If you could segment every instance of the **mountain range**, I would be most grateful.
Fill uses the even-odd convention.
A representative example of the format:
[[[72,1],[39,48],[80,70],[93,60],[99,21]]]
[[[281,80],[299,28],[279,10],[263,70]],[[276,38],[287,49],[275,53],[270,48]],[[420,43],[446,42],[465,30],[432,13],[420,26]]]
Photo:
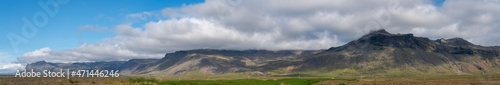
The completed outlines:
[[[158,76],[166,76],[195,74],[208,74],[213,75],[233,73],[249,75],[278,76],[331,76],[354,75],[418,75],[422,74],[457,75],[494,74],[500,72],[500,47],[496,46],[482,46],[473,44],[461,38],[441,39],[433,40],[423,37],[416,37],[412,34],[392,34],[382,29],[369,33],[344,45],[327,49],[317,50],[280,50],[276,51],[264,50],[234,50],[202,49],[178,51],[171,53],[167,53],[162,59],[133,59],[126,61],[93,62],[81,63],[53,63],[41,61],[26,65],[26,69],[43,70],[71,69],[114,70],[120,70],[121,75]]]

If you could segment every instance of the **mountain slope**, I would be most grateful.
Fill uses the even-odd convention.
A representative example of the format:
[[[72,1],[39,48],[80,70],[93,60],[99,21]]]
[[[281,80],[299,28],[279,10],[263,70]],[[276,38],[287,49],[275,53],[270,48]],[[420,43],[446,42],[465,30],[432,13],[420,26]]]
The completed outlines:
[[[303,58],[303,62],[298,62],[292,67],[300,67],[295,70],[297,71],[311,71],[309,70],[333,71],[343,69],[351,69],[360,74],[367,74],[382,73],[388,74],[392,73],[405,74],[468,74],[491,73],[495,73],[499,71],[500,62],[499,59],[499,52],[497,47],[484,47],[473,44],[461,38],[445,39],[440,39],[433,41],[427,38],[419,37],[415,37],[411,34],[391,34],[382,29],[377,31],[372,32],[364,36],[357,40],[349,42],[348,44],[338,47],[333,47],[323,52]]]
[[[500,72],[500,47],[496,46],[492,47],[486,47],[473,44],[461,38],[443,39],[431,40],[424,37],[416,37],[411,34],[392,34],[382,29],[372,32],[346,44],[338,47],[332,47],[326,50],[282,50],[278,51],[258,50],[223,50],[205,49],[178,51],[173,53],[168,53],[161,59],[133,59],[128,61],[110,62],[80,63],[56,63],[38,62],[28,65],[26,69],[54,69],[58,68],[73,69],[119,69],[123,75],[171,76],[184,75],[192,73],[197,73],[214,75],[230,73],[251,73],[255,75],[293,75],[298,74],[324,76],[341,75],[345,74],[396,75],[400,75],[441,74],[445,75],[480,74],[495,74]]]
[[[146,70],[142,70],[139,74],[145,74],[168,75],[176,75],[185,74],[191,72],[197,72],[205,74],[218,74],[227,73],[250,72],[264,72],[269,69],[259,69],[275,61],[292,60],[296,59],[301,56],[314,54],[322,50],[286,50],[278,51],[256,50],[245,50],[241,51],[231,50],[220,50],[202,49],[199,50],[180,51],[173,53],[166,54],[165,57],[158,61],[153,65]]]

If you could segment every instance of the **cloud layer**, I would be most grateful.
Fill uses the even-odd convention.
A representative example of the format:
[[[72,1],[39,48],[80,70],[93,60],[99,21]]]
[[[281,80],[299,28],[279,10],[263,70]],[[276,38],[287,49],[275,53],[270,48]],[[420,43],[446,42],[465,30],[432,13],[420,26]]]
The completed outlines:
[[[434,6],[431,0],[369,0],[363,1],[349,0],[227,0],[208,0],[203,3],[188,5],[176,8],[167,8],[157,11],[131,14],[123,17],[129,19],[137,19],[143,21],[151,17],[157,18],[161,16],[160,20],[148,22],[139,27],[135,27],[130,23],[119,24],[113,30],[118,35],[94,44],[85,44],[80,47],[59,51],[52,51],[48,46],[25,54],[17,60],[22,63],[28,63],[41,60],[52,62],[110,61],[119,60],[126,60],[134,58],[161,58],[165,53],[179,50],[198,49],[235,49],[239,50],[248,49],[267,49],[271,50],[294,49],[326,49],[330,47],[342,45],[350,41],[358,38],[372,30],[383,28],[393,33],[413,33],[417,36],[430,37],[431,39],[461,37],[471,41],[476,44],[491,46],[492,45],[499,45],[500,36],[499,29],[500,18],[495,15],[500,15],[500,2],[485,0],[448,0],[439,7]]]
[[[0,52],[0,74],[12,74],[7,72],[14,72],[19,69],[23,69],[25,67],[22,64],[15,62],[17,60],[10,55],[9,54]]]

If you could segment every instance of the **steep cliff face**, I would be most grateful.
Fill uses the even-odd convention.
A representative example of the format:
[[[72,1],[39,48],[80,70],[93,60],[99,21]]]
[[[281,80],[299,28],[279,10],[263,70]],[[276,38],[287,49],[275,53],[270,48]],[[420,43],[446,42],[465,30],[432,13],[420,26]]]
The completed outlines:
[[[379,30],[370,33],[357,40],[352,41],[345,45],[337,47],[333,47],[324,52],[319,53],[308,57],[304,57],[302,62],[298,62],[295,66],[299,66],[301,67],[294,70],[302,70],[319,69],[327,71],[330,71],[342,69],[353,69],[360,73],[418,73],[441,74],[464,74],[487,73],[492,73],[497,72],[500,67],[499,52],[497,47],[484,47],[473,44],[463,39],[459,38],[431,40],[421,37],[415,37],[411,34],[391,34],[383,30]]]

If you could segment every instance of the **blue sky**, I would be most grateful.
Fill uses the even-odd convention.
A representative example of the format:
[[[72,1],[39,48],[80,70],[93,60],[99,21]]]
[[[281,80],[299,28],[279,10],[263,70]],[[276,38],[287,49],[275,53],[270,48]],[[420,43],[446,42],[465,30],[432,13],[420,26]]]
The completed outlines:
[[[47,1],[45,0],[0,0],[0,9],[3,13],[0,13],[0,27],[2,30],[0,33],[2,39],[0,39],[0,52],[7,53],[15,57],[20,56],[24,53],[44,47],[51,47],[52,50],[60,50],[72,48],[80,46],[83,43],[94,43],[109,37],[115,36],[112,28],[121,23],[127,23],[126,15],[136,13],[160,10],[167,7],[179,7],[183,5],[203,2],[203,0],[143,0],[139,1],[135,0],[122,0],[118,1],[112,0],[72,0],[65,4],[60,5],[58,14],[53,17],[49,17],[48,23],[43,27],[38,28],[39,30],[34,38],[27,38],[29,43],[22,44],[19,47],[19,52],[15,52],[12,47],[8,38],[6,37],[8,33],[14,33],[22,36],[21,31],[21,27],[23,26],[22,17],[26,17],[30,20],[35,13],[44,10],[38,5],[38,1]],[[100,26],[108,28],[107,30],[99,32],[87,31],[80,32],[82,35],[78,35],[79,31],[78,28],[87,25]]]
[[[20,56],[25,53],[31,51],[44,47],[50,47],[53,51],[62,50],[77,47],[85,43],[89,43],[89,44],[101,41],[101,40],[115,36],[113,29],[117,24],[132,22],[126,19],[126,15],[136,13],[160,10],[164,8],[172,8],[179,7],[183,5],[199,3],[205,2],[202,0],[146,0],[144,1],[128,0],[115,1],[111,0],[71,0],[67,3],[61,5],[58,13],[54,17],[50,17],[47,25],[39,28],[37,35],[32,38],[26,38],[29,42],[19,46],[19,51],[15,52],[7,36],[8,33],[12,33],[21,35],[21,28],[24,24],[20,18],[25,17],[30,20],[36,12],[43,12],[43,9],[38,5],[38,1],[16,0],[9,1],[5,0],[0,0],[0,8],[3,13],[0,13],[0,27],[2,30],[0,33],[3,37],[0,40],[0,52],[9,54],[15,57]],[[86,25],[96,26],[108,28],[106,30],[97,32],[88,30],[79,30],[79,28]],[[446,0],[433,0],[433,5],[440,6]],[[133,24],[136,25],[143,25],[141,24]],[[38,0],[43,1],[45,0]]]
[[[36,50],[45,47],[50,47],[53,51],[64,50],[78,47],[85,43],[92,44],[114,36],[116,36],[113,28],[118,24],[123,23],[130,23],[135,22],[125,17],[130,14],[152,11],[157,11],[167,7],[180,7],[183,5],[201,3],[205,1],[201,0],[140,0],[142,1],[134,0],[70,0],[67,3],[59,5],[59,10],[55,16],[51,17],[49,15],[47,24],[41,27],[37,27],[38,31],[32,38],[28,38],[22,34],[22,27],[24,23],[21,18],[26,17],[28,21],[32,21],[34,15],[38,12],[46,13],[39,4],[39,2],[47,2],[53,0],[0,0],[0,24],[0,48],[0,58],[2,58],[0,64],[7,64],[13,62],[17,62],[17,58],[28,52]],[[8,36],[11,33],[16,34],[29,41],[26,43],[21,43],[18,47],[18,51],[15,51]],[[106,28],[107,29],[99,31],[85,30],[80,28],[86,26],[94,26]],[[0,66],[0,73],[1,75],[4,68],[11,68],[7,66]],[[51,5],[50,8],[54,8]]]
[[[461,37],[475,44],[486,46],[498,46],[500,41],[500,17],[494,15],[500,15],[500,1],[496,0],[368,0],[361,1],[353,0],[320,0],[316,1],[304,0],[291,1],[287,0],[158,0],[72,0],[59,6],[59,12],[53,17],[49,16],[46,24],[38,28],[38,33],[31,38],[27,38],[22,33],[23,22],[21,18],[26,17],[30,22],[38,12],[44,13],[43,7],[38,6],[38,1],[54,1],[52,0],[0,0],[0,53],[0,73],[24,68],[23,65],[37,61],[44,60],[50,62],[76,62],[99,61],[120,61],[137,58],[162,58],[165,53],[181,50],[200,49],[233,49],[237,50],[252,49],[280,50],[291,49],[327,49],[331,47],[339,46],[356,39],[369,32],[383,27],[391,33],[412,33],[416,36],[427,37],[433,39]],[[27,39],[28,43],[20,43],[18,53],[13,48],[8,37],[12,33]],[[383,20],[381,16],[391,16],[391,18]],[[381,22],[377,26],[373,25],[373,21]]]
[[[437,6],[438,7],[442,6],[442,4],[446,1],[444,0],[433,0],[433,5]]]

